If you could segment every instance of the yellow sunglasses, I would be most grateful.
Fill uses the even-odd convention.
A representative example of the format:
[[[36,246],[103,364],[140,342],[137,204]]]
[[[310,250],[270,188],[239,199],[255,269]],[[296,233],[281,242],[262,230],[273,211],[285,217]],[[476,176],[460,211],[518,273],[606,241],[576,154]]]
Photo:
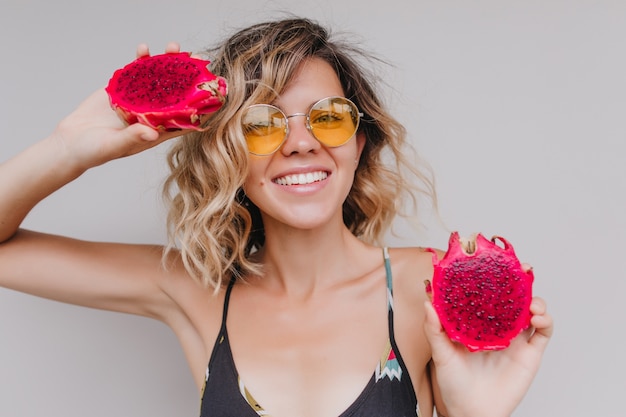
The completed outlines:
[[[334,96],[324,98],[313,104],[307,113],[295,113],[291,115],[287,115],[277,107],[269,104],[258,104],[248,107],[245,111],[242,118],[242,127],[250,153],[261,156],[273,154],[281,147],[290,132],[288,122],[290,118],[298,116],[306,117],[306,126],[316,140],[329,147],[338,147],[348,142],[357,131],[362,114],[351,100],[343,97]]]

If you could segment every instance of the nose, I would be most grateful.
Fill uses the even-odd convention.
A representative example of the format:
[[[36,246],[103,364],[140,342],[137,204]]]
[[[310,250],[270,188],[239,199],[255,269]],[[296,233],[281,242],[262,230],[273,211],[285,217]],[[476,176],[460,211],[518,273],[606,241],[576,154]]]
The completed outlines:
[[[303,113],[295,113],[287,116],[288,126],[287,136],[280,151],[285,155],[289,155],[297,153],[305,154],[310,152],[319,150],[322,146],[313,135],[307,126],[307,114]]]

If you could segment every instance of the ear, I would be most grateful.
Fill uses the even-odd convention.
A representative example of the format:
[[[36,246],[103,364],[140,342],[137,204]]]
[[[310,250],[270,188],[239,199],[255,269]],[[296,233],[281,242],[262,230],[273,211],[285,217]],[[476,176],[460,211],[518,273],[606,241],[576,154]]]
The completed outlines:
[[[356,135],[357,153],[356,157],[355,157],[357,161],[359,161],[365,145],[366,141],[366,137],[364,132],[362,131],[358,131]],[[357,165],[358,167],[358,162]]]

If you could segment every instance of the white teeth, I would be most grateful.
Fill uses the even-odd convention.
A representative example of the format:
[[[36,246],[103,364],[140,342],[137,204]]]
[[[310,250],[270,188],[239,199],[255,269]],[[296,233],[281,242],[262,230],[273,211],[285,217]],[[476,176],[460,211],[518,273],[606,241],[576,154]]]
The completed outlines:
[[[299,174],[289,175],[276,179],[275,182],[280,185],[301,185],[308,184],[323,180],[327,178],[327,173],[322,171],[312,172]]]

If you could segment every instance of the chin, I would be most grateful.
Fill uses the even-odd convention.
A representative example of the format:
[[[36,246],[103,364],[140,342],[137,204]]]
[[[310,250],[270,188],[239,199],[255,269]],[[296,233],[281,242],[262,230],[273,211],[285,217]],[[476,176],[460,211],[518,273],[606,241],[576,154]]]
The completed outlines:
[[[277,222],[294,229],[305,230],[313,230],[324,227],[332,223],[335,216],[330,213],[325,213],[320,209],[309,209],[305,210],[295,210],[287,214],[277,215],[276,217],[272,216],[276,222]]]

